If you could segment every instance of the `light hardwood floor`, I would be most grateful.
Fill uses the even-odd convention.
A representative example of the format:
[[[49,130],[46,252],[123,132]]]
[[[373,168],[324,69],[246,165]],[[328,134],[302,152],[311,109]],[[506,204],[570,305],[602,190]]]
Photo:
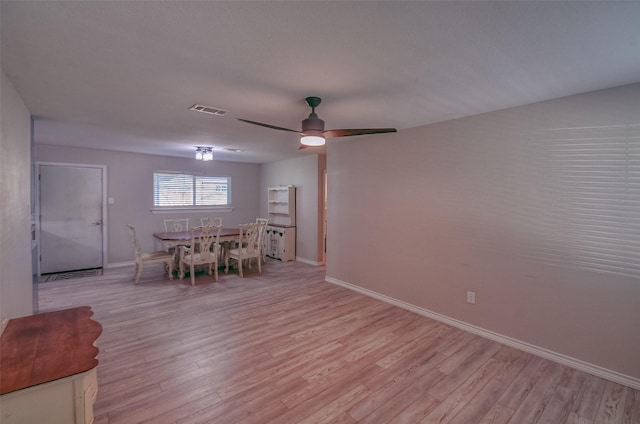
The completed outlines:
[[[234,274],[221,274],[219,284],[206,275],[199,275],[193,288],[188,279],[168,281],[159,270],[146,269],[138,286],[131,283],[132,270],[120,270],[98,277],[39,284],[40,312],[90,304],[104,330],[99,340],[98,397],[95,406],[96,424],[137,423],[412,423],[640,423],[640,392],[471,334],[337,286],[324,282],[324,268],[299,263],[268,260],[260,277],[254,267],[243,279]]]

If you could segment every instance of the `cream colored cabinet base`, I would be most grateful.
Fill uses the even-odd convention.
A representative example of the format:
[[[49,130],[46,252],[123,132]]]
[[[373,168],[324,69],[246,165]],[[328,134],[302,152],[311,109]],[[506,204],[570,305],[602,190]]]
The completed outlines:
[[[94,422],[93,405],[96,399],[98,389],[96,368],[85,372],[53,381],[37,385],[0,396],[0,424],[90,424]]]
[[[268,226],[267,229],[265,241],[265,247],[266,255],[275,259],[279,259],[284,262],[295,260],[296,256],[296,227]]]

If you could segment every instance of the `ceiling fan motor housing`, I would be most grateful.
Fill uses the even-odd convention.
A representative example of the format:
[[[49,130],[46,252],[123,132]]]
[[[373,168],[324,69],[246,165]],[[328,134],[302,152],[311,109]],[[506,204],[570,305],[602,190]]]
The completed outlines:
[[[324,129],[325,123],[322,119],[318,118],[315,113],[311,113],[308,118],[302,121],[302,132],[306,135],[313,135],[322,136]]]

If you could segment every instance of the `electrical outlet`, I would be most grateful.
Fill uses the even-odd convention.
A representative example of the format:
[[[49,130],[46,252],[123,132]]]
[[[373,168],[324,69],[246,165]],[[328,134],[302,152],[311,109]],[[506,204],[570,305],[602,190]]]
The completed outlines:
[[[467,303],[474,304],[475,304],[475,292],[469,291],[467,291]]]

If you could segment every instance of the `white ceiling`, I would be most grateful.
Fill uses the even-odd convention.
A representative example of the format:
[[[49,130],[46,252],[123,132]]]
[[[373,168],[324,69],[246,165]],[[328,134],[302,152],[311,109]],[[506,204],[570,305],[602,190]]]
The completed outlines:
[[[196,144],[245,149],[241,153],[216,152],[216,159],[260,163],[316,152],[313,148],[299,151],[297,135],[238,122],[238,117],[298,130],[309,112],[303,98],[314,95],[324,99],[317,112],[329,129],[385,127],[407,128],[578,93],[640,81],[640,2],[556,2],[256,1],[1,1],[2,67],[36,118],[35,142],[185,157],[192,157]],[[188,111],[194,103],[230,110],[224,118]],[[359,137],[386,137],[392,142],[393,135]],[[329,142],[348,142],[348,137]]]

